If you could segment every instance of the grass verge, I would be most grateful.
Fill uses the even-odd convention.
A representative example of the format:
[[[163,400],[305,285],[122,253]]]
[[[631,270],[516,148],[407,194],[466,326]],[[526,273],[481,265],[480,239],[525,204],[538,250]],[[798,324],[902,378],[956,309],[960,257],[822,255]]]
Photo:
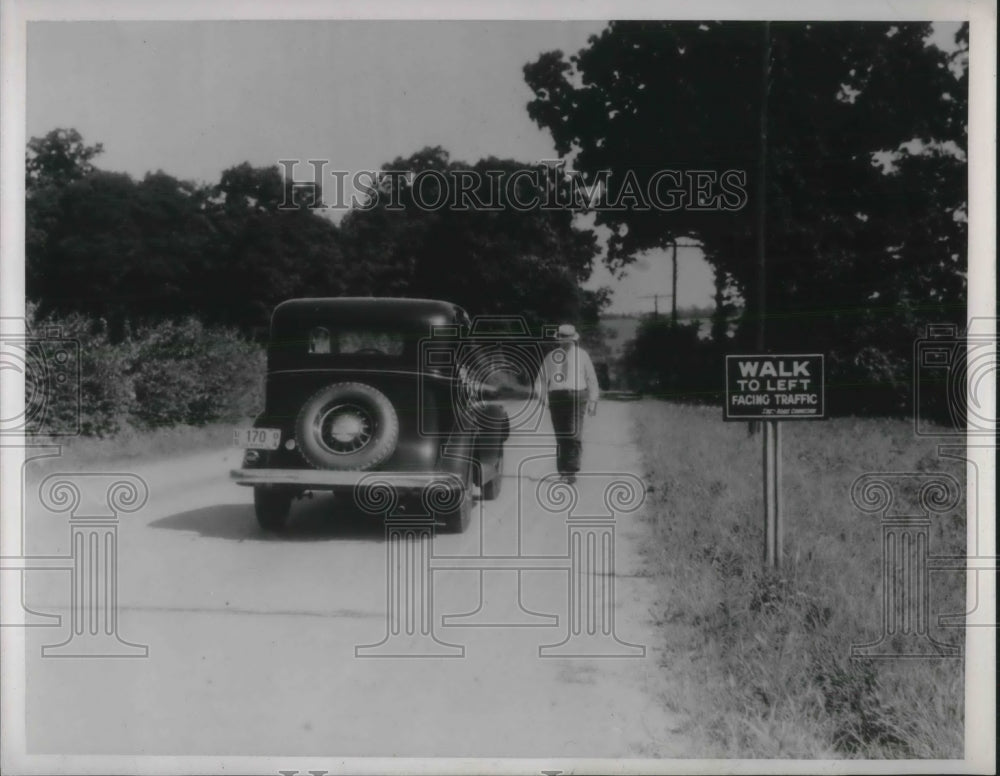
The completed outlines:
[[[748,437],[746,424],[722,423],[720,410],[644,400],[630,405],[650,491],[645,514],[654,538],[644,550],[663,587],[656,610],[677,692],[664,701],[691,721],[688,732],[704,756],[770,758],[956,758],[964,753],[964,666],[961,659],[850,659],[851,645],[874,642],[882,632],[882,536],[879,518],[855,510],[850,498],[851,484],[867,472],[948,472],[964,484],[964,469],[958,462],[938,458],[933,442],[914,438],[911,424],[901,420],[847,418],[783,425],[783,506],[786,519],[785,562],[779,574],[763,569],[761,436]],[[963,630],[937,628],[937,615],[965,611],[964,572],[930,574],[931,634],[938,640],[964,647]],[[931,555],[965,554],[965,500],[950,514],[930,524]]]
[[[72,471],[126,461],[130,464],[144,463],[191,454],[224,449],[232,444],[232,431],[240,422],[228,423],[214,423],[201,426],[180,425],[155,429],[137,429],[128,425],[112,437],[103,438],[87,437],[29,437],[28,443],[34,445],[62,445],[62,456],[41,461],[31,467],[34,472],[40,474],[56,469]]]

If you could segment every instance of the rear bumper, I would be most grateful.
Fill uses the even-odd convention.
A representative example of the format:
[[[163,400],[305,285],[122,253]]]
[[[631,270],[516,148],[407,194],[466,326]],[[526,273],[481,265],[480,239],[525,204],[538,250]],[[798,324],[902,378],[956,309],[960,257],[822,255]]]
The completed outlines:
[[[390,487],[396,489],[406,489],[421,490],[431,485],[457,490],[463,489],[463,484],[458,476],[444,472],[343,471],[300,469],[239,469],[231,470],[230,477],[236,484],[246,486],[269,485],[289,485],[314,490],[331,490],[343,487]]]

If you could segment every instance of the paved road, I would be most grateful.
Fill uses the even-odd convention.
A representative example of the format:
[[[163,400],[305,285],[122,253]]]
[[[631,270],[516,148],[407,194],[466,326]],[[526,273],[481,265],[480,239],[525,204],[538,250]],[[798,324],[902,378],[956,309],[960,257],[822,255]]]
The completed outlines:
[[[498,501],[477,503],[472,527],[463,535],[439,535],[433,541],[433,564],[468,567],[432,572],[434,635],[455,658],[358,658],[356,647],[381,642],[387,634],[387,545],[381,521],[361,515],[346,516],[329,495],[295,504],[289,535],[276,539],[260,532],[253,517],[250,491],[230,484],[226,472],[239,461],[237,451],[205,453],[159,464],[107,467],[136,473],[149,484],[149,500],[139,512],[123,517],[119,530],[118,635],[149,647],[146,659],[41,658],[41,645],[63,642],[69,637],[70,573],[56,570],[28,572],[28,602],[37,612],[61,614],[61,625],[29,630],[27,733],[28,751],[39,753],[370,756],[631,757],[679,756],[678,720],[662,706],[670,690],[650,612],[656,593],[638,552],[649,531],[638,512],[617,514],[615,527],[614,630],[620,644],[604,638],[609,651],[643,653],[642,657],[540,657],[540,647],[565,642],[571,625],[567,511],[540,505],[539,495],[554,464],[552,438],[542,434],[508,444],[504,489]],[[629,405],[606,402],[587,426],[584,467],[595,476],[581,478],[574,514],[599,514],[610,472],[641,472],[629,434]],[[62,556],[70,552],[68,518],[43,509],[34,487],[28,490],[28,553]],[[523,571],[475,568],[482,556],[549,556]],[[592,572],[575,589],[599,604],[611,576]],[[393,641],[395,650],[426,649],[427,638]],[[609,612],[590,613],[607,626]]]

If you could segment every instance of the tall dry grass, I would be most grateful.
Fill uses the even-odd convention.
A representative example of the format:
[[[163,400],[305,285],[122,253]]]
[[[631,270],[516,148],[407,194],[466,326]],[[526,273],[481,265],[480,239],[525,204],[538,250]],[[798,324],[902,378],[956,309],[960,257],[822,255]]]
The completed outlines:
[[[720,410],[646,400],[630,405],[651,491],[645,515],[655,538],[645,551],[660,577],[662,594],[656,608],[677,693],[663,700],[691,720],[689,733],[707,757],[782,757],[949,758],[963,755],[964,667],[960,658],[851,660],[851,645],[872,642],[881,634],[882,531],[877,518],[857,511],[850,500],[851,483],[862,473],[885,471],[946,471],[964,482],[963,466],[937,457],[934,442],[915,438],[910,423],[900,420],[843,418],[819,422],[783,424],[783,506],[786,519],[785,563],[778,574],[763,569],[761,436],[749,437],[745,423],[723,423]],[[937,614],[965,611],[964,573],[931,574],[932,633],[936,639],[964,646],[962,629],[937,629]],[[965,554],[964,501],[951,515],[931,525],[930,552],[936,555]]]

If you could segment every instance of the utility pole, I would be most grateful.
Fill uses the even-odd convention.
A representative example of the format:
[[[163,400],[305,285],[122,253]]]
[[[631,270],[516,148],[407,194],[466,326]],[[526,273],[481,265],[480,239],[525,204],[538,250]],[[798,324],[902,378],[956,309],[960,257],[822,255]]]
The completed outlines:
[[[766,219],[768,104],[771,51],[770,22],[764,21],[761,78],[761,92],[757,200],[757,262],[758,266],[757,311],[758,318],[757,337],[757,347],[760,354],[765,353],[766,342]],[[781,448],[780,425],[777,420],[768,419],[763,422],[763,464],[764,486],[763,490],[765,541],[764,561],[768,569],[779,569],[782,561],[783,519],[780,500],[781,486]]]
[[[657,293],[653,294],[642,295],[637,298],[644,299],[652,298],[654,301],[654,315],[658,317],[659,316],[658,305],[658,299],[661,297],[665,297],[673,298],[674,294],[662,293]],[[674,319],[676,323],[676,306],[675,304],[674,315]]]
[[[756,236],[757,270],[757,312],[758,320],[756,345],[759,352],[764,352],[766,341],[766,234],[765,230],[766,216],[766,169],[768,124],[767,119],[771,53],[770,22],[765,21],[763,32],[763,48],[761,78],[761,100],[759,118],[759,137],[756,208],[757,232]]]
[[[678,263],[678,244],[676,238],[672,242],[672,287],[673,291],[672,298],[672,321],[675,327],[678,323],[677,304]]]
[[[763,22],[763,38],[761,68],[758,153],[755,215],[756,219],[756,261],[757,265],[756,312],[756,349],[758,353],[764,353],[766,344],[766,234],[765,228],[766,216],[766,198],[767,116],[770,74],[771,45],[770,34],[770,22]],[[760,429],[760,421],[753,420],[748,422],[748,436],[755,435]]]

